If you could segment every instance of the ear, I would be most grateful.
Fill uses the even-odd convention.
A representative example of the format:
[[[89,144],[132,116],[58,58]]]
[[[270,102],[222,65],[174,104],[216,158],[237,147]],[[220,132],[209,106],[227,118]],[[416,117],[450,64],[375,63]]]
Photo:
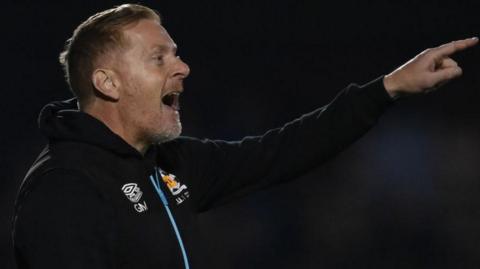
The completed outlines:
[[[106,97],[115,101],[119,99],[119,82],[116,78],[115,74],[112,70],[104,69],[96,69],[92,75],[92,81],[95,88],[102,95]]]

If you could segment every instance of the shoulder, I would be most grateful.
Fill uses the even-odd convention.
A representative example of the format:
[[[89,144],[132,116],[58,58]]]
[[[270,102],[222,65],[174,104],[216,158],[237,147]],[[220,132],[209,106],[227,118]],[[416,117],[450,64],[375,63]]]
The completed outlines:
[[[71,169],[55,167],[50,167],[40,171],[34,171],[31,175],[26,177],[21,187],[20,192],[17,198],[17,206],[29,206],[35,208],[43,206],[54,205],[57,207],[63,207],[67,208],[73,206],[88,206],[88,203],[94,202],[100,202],[104,200],[101,193],[88,176],[80,171]]]
[[[233,141],[217,140],[205,138],[201,139],[199,138],[184,136],[178,138],[171,141],[160,144],[157,145],[157,149],[161,152],[177,152],[198,151],[213,150],[222,147],[226,145],[233,145],[238,143],[242,141]],[[249,138],[247,136],[244,140]]]

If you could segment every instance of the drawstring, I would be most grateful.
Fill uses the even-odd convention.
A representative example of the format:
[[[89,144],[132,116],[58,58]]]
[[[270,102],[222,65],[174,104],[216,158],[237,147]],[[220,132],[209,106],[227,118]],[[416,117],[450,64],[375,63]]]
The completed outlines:
[[[184,245],[179,231],[174,218],[170,210],[167,199],[164,193],[160,187],[160,183],[158,175],[158,168],[155,168],[155,179],[152,174],[150,177],[150,181],[151,181],[158,195],[162,202],[170,220],[172,227],[173,228],[175,233],[182,253],[183,259],[184,261],[185,269],[190,269],[188,259]]]

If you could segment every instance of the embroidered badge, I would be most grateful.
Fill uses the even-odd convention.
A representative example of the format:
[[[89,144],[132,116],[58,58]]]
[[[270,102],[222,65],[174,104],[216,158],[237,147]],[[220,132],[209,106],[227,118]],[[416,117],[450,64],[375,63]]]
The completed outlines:
[[[128,183],[124,185],[123,185],[121,189],[129,200],[133,203],[134,203],[134,208],[137,212],[141,213],[147,210],[149,210],[145,201],[141,202],[139,202],[141,198],[143,193],[140,189],[136,183]]]
[[[181,184],[178,180],[177,182],[176,176],[172,174],[168,174],[161,170],[160,174],[163,181],[165,183],[172,194],[172,195],[176,196],[175,199],[178,206],[180,204],[189,197],[189,192],[187,191],[187,187],[185,184]]]
[[[138,202],[142,196],[143,193],[142,192],[136,183],[126,183],[122,188],[122,190],[129,200],[134,203]]]
[[[171,174],[166,175],[168,174],[161,173],[162,180],[164,181],[172,194],[175,195],[176,195],[180,194],[183,190],[187,189],[187,186],[183,184],[181,184],[177,181],[175,175]]]

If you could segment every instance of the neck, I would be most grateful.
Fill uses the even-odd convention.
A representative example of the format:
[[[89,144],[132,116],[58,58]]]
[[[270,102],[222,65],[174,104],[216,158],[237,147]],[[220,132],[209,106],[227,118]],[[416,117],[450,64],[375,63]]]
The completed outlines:
[[[99,120],[103,123],[114,133],[123,139],[127,143],[134,148],[144,156],[149,146],[148,141],[140,139],[140,135],[137,134],[135,126],[125,118],[122,114],[120,109],[118,109],[116,104],[114,103],[101,100],[96,100],[85,107],[81,107],[81,110],[86,113]]]

